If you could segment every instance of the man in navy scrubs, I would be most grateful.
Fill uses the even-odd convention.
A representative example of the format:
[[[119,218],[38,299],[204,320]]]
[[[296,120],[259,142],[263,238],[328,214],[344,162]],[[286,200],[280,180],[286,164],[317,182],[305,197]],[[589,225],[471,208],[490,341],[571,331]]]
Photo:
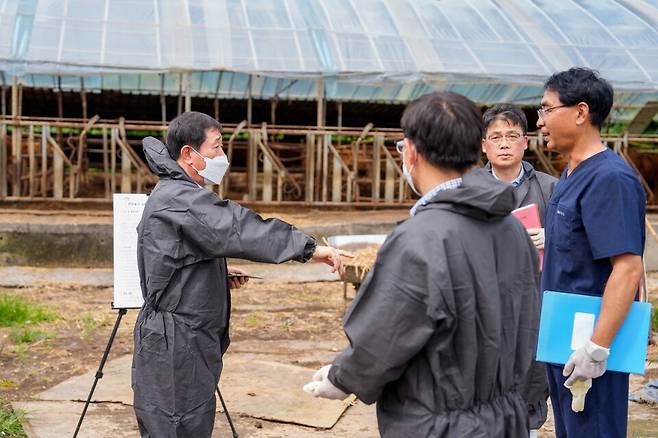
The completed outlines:
[[[613,104],[613,90],[609,83],[589,69],[573,68],[553,75],[546,82],[537,124],[547,142],[548,149],[558,152],[565,157],[568,163],[554,191],[547,210],[545,228],[546,238],[542,290],[547,290],[602,295],[603,301],[600,314],[589,342],[573,353],[565,366],[547,365],[548,375],[557,437],[626,437],[627,419],[628,374],[605,370],[612,341],[623,322],[636,293],[643,270],[642,259],[645,236],[644,227],[646,196],[635,173],[622,159],[602,143],[599,131]],[[576,382],[592,379],[592,386],[586,397],[584,411],[576,413],[571,410],[571,395],[568,388]]]

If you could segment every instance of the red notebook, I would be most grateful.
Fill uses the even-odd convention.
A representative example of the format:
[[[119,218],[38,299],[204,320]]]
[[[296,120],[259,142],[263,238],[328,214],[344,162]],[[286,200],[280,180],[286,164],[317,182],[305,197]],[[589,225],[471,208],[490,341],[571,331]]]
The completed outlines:
[[[511,214],[515,216],[522,224],[526,229],[535,228],[540,228],[542,227],[540,218],[538,205],[533,203],[523,207],[521,207],[512,211]],[[543,259],[544,251],[539,249],[539,269],[541,272],[543,265]]]

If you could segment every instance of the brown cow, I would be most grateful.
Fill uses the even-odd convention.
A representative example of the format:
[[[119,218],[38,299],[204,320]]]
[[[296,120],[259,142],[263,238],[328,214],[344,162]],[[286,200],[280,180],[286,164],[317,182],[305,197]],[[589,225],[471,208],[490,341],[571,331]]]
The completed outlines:
[[[651,191],[648,195],[650,204],[658,204],[658,152],[629,148],[628,151],[628,157],[639,172]],[[543,152],[550,161],[557,174],[553,176],[559,177],[566,165],[566,160],[560,154],[550,153],[543,147]],[[530,160],[536,166],[538,170],[546,171],[536,159],[532,153],[528,153],[526,159]]]
[[[643,151],[638,149],[628,148],[628,156],[646,182],[653,195],[653,200],[649,199],[652,204],[658,203],[658,182],[658,152]],[[651,197],[651,193],[647,196]]]

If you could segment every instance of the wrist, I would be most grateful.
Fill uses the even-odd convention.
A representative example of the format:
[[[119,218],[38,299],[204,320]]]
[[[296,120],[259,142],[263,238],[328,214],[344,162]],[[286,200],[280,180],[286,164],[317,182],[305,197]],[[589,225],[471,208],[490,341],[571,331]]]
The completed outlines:
[[[599,345],[591,340],[585,345],[585,350],[591,359],[597,362],[601,362],[606,361],[610,354],[610,349]]]
[[[352,392],[344,386],[340,380],[337,375],[339,370],[336,366],[332,364],[331,368],[330,368],[328,373],[327,378],[332,384],[335,387],[341,391],[346,394],[350,394]]]
[[[305,245],[302,257],[302,261],[305,262],[309,260],[314,256],[316,251],[317,245],[315,238],[308,236],[308,238]]]

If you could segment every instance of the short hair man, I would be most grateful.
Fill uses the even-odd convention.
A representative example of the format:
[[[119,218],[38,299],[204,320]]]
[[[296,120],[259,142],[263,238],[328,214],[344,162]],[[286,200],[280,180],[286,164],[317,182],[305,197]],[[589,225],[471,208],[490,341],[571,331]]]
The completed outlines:
[[[411,210],[411,217],[400,225],[388,236],[344,320],[345,331],[351,345],[336,357],[332,365],[321,368],[304,389],[318,397],[343,398],[350,392],[366,403],[377,402],[378,425],[382,437],[528,437],[526,404],[516,389],[527,373],[534,355],[538,322],[538,264],[536,252],[522,225],[509,214],[515,205],[512,186],[496,181],[483,169],[473,170],[480,157],[482,130],[481,113],[474,103],[457,93],[438,92],[419,97],[405,109],[401,122],[405,137],[399,144],[405,174],[410,185],[421,197]]]
[[[500,104],[490,108],[483,113],[484,135],[482,142],[482,151],[486,154],[488,161],[485,167],[496,179],[510,184],[514,187],[515,209],[532,203],[538,206],[542,228],[527,230],[537,249],[544,249],[544,215],[557,180],[554,176],[535,170],[531,163],[523,160],[524,152],[528,146],[527,128],[528,126],[526,116],[522,110],[510,104]],[[540,428],[547,419],[548,384],[544,364],[534,362],[530,373],[521,388],[521,392],[528,405],[530,429],[534,431]]]
[[[145,303],[138,316],[134,332],[135,345],[132,374],[135,412],[142,437],[210,437],[214,426],[215,410],[215,390],[222,367],[222,357],[229,345],[230,288],[238,288],[246,280],[228,279],[230,273],[245,274],[241,271],[227,267],[226,257],[273,263],[295,260],[303,262],[312,259],[325,262],[335,270],[341,267],[339,252],[330,247],[316,246],[315,240],[282,221],[275,219],[264,220],[254,212],[203,188],[203,184],[219,184],[229,165],[222,148],[221,127],[217,121],[202,113],[186,112],[174,119],[169,126],[166,146],[152,136],[144,139],[144,151],[151,170],[161,177],[149,197],[138,230],[138,263],[142,292]]]
[[[627,422],[628,374],[606,371],[606,361],[611,343],[624,320],[638,288],[643,270],[642,259],[645,235],[644,225],[646,196],[636,175],[622,159],[601,142],[600,129],[613,104],[613,90],[609,83],[589,69],[574,68],[554,74],[546,82],[537,124],[547,142],[549,150],[557,151],[567,159],[567,165],[555,189],[546,214],[546,245],[541,290],[548,290],[603,295],[602,307],[591,340],[573,353],[565,366],[547,365],[557,438],[576,436],[626,437]],[[568,388],[576,382],[591,379],[593,384],[586,397],[584,411],[575,414],[571,409],[571,394]]]
[[[485,167],[498,180],[513,184],[517,208],[534,203],[538,205],[541,220],[543,225],[545,212],[551,195],[558,180],[551,175],[535,170],[531,163],[523,160],[524,152],[528,149],[527,120],[522,110],[510,104],[500,104],[490,108],[483,113],[484,135],[482,142],[482,151],[486,155],[488,162]],[[540,249],[543,248],[543,241]]]

